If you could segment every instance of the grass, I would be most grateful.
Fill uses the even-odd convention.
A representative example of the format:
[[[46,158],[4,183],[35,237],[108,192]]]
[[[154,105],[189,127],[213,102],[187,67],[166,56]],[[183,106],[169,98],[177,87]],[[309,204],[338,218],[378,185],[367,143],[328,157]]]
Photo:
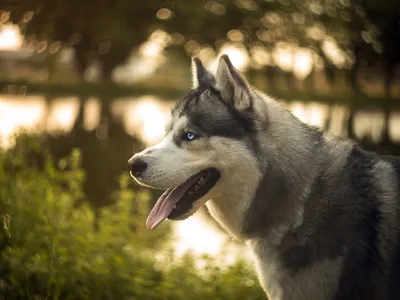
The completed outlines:
[[[74,203],[84,197],[82,186],[86,175],[81,166],[80,149],[74,149],[71,154],[58,161],[54,160],[48,150],[43,146],[38,138],[20,135],[15,148],[5,151],[0,149],[0,299],[74,299],[88,299],[101,300],[105,299],[176,300],[225,299],[229,300],[266,299],[248,262],[238,261],[231,265],[221,265],[222,257],[196,257],[189,254],[178,258],[170,246],[170,228],[164,225],[153,231],[147,230],[144,225],[148,209],[148,193],[135,193],[131,187],[129,178],[124,173],[117,179],[121,186],[114,192],[119,200],[113,205],[102,210],[98,229],[94,230],[93,224],[95,215],[88,204],[74,209]],[[201,270],[194,264],[200,260],[205,263]],[[132,205],[136,207],[133,213]]]

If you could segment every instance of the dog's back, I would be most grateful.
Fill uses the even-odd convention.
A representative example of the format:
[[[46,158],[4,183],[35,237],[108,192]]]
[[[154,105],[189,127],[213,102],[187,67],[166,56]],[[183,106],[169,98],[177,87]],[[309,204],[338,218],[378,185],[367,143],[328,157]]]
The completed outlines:
[[[347,279],[342,275],[342,288],[338,294],[337,299],[344,299],[344,297],[355,299],[400,299],[400,188],[400,157],[389,155],[378,155],[373,152],[358,150],[367,162],[372,161],[375,166],[375,175],[372,179],[372,189],[369,195],[368,199],[376,199],[377,202],[375,214],[372,209],[365,211],[365,217],[371,216],[363,227],[360,228],[360,232],[365,231],[363,238],[366,244],[364,251],[364,258],[360,259],[359,253],[354,253],[354,259],[349,266],[353,265],[353,278],[354,286],[359,288],[358,292],[353,291],[350,284],[351,278]],[[357,251],[357,246],[353,248]],[[350,262],[351,257],[347,258]],[[357,244],[356,241],[352,244]],[[359,275],[366,274],[360,277]]]
[[[343,177],[339,179],[347,192],[337,195],[338,202],[334,201],[334,214],[340,214],[335,216],[328,213],[325,217],[330,220],[336,228],[337,239],[334,239],[336,244],[341,247],[344,258],[337,290],[334,299],[400,299],[400,290],[398,284],[400,277],[400,201],[399,193],[400,173],[400,158],[391,156],[380,156],[374,153],[362,150],[355,145],[349,154],[347,163],[344,169]],[[341,186],[331,186],[331,190],[336,189],[340,192]],[[325,223],[329,223],[328,219]]]

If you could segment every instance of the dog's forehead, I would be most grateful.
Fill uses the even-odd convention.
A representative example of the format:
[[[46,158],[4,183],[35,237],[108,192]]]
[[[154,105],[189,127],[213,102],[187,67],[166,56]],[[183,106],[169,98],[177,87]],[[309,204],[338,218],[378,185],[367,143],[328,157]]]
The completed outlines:
[[[214,92],[210,89],[197,89],[191,91],[180,100],[175,106],[172,110],[172,114],[174,117],[178,117],[183,114],[185,114],[195,109],[198,110],[205,109],[213,104],[218,105],[218,101],[216,92]]]
[[[172,120],[169,126],[169,131],[172,131],[177,132],[187,127],[189,122],[188,123],[188,119],[185,115],[182,115],[178,116]]]
[[[255,133],[255,120],[248,114],[237,111],[234,107],[222,100],[218,91],[212,86],[207,89],[191,91],[188,95],[178,102],[172,111],[172,118],[167,128],[167,132],[178,130],[182,128],[177,128],[176,123],[184,117],[186,118],[186,127],[192,125],[208,136],[219,136],[237,139],[247,139]]]
[[[179,101],[172,111],[172,119],[169,127],[172,129],[178,121],[181,125],[183,116],[187,123],[191,123],[195,122],[197,127],[203,127],[206,123],[210,124],[221,121],[225,121],[232,118],[232,115],[227,106],[219,97],[218,93],[210,89],[206,89],[202,90],[191,91],[186,97]]]

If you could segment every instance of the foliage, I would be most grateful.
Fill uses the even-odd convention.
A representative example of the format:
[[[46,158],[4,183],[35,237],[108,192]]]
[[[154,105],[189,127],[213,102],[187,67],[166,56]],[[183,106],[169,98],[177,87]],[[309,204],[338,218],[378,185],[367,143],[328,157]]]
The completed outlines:
[[[198,258],[188,254],[182,258],[177,258],[169,246],[168,239],[169,227],[162,226],[154,231],[149,231],[143,227],[147,206],[147,193],[134,194],[128,187],[129,179],[123,174],[120,178],[120,189],[115,192],[119,199],[116,204],[103,210],[98,231],[93,230],[94,215],[89,206],[84,205],[78,209],[74,208],[74,202],[83,197],[82,186],[85,176],[80,164],[80,150],[74,149],[70,155],[55,163],[51,156],[36,138],[20,136],[15,149],[0,152],[0,299],[189,299],[265,299],[264,295],[248,265],[243,261],[221,268],[222,257],[212,258],[208,257]],[[205,266],[200,270],[195,265],[201,260]]]
[[[27,36],[38,40],[57,41],[70,45],[76,50],[76,58],[82,72],[93,59],[101,60],[103,67],[103,76],[108,77],[113,68],[124,61],[132,51],[145,41],[155,29],[162,29],[172,35],[172,46],[178,45],[180,50],[185,49],[191,55],[197,55],[203,47],[218,51],[225,41],[243,45],[251,52],[261,48],[269,51],[281,42],[310,49],[321,57],[326,67],[362,67],[362,64],[382,65],[386,68],[387,80],[393,80],[394,65],[400,61],[399,27],[400,7],[395,0],[357,0],[353,2],[348,0],[315,0],[311,2],[303,0],[254,0],[182,1],[141,0],[135,1],[123,0],[83,1],[43,0],[39,2],[27,0],[7,0],[3,6],[4,10],[11,12],[9,19],[20,24]],[[325,49],[332,46],[332,40],[346,57],[346,62],[337,61],[337,55],[328,55]]]

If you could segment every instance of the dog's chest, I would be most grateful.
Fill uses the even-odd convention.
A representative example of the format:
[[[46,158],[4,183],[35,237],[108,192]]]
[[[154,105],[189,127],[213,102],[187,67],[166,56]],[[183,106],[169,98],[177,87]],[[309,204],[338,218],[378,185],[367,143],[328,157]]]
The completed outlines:
[[[281,285],[281,280],[284,275],[284,271],[281,266],[277,261],[272,258],[267,261],[263,260],[256,256],[255,267],[256,265],[256,271],[261,285],[265,292],[267,293],[268,299],[277,300],[283,299],[283,288]]]
[[[333,260],[328,260],[318,263],[298,272],[293,272],[285,267],[281,260],[281,256],[278,250],[274,247],[258,247],[253,244],[251,247],[255,256],[255,264],[256,270],[261,286],[268,295],[268,299],[275,300],[308,300],[331,299],[336,291],[338,275],[340,271],[342,261],[341,258]]]
[[[243,221],[243,213],[241,208],[236,206],[231,207],[229,201],[224,202],[217,198],[214,198],[207,202],[206,205],[212,217],[230,234],[240,241]]]
[[[284,280],[286,272],[279,260],[279,256],[278,252],[273,249],[267,249],[263,248],[262,252],[256,247],[251,247],[253,251],[255,258],[255,267],[258,278],[261,285],[264,290],[268,295],[268,299],[275,300],[280,300],[285,299],[284,296],[282,282]]]

